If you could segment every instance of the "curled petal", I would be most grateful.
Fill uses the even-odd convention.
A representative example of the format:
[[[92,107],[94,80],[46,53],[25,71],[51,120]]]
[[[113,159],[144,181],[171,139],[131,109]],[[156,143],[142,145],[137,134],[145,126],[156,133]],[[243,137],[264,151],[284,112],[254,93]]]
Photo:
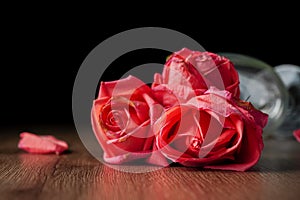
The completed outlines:
[[[60,154],[66,150],[68,149],[68,144],[64,141],[58,139],[53,136],[49,135],[40,136],[32,133],[26,132],[24,132],[20,134],[20,138],[21,138],[18,144],[18,148],[19,148],[30,153],[44,154],[53,153]]]

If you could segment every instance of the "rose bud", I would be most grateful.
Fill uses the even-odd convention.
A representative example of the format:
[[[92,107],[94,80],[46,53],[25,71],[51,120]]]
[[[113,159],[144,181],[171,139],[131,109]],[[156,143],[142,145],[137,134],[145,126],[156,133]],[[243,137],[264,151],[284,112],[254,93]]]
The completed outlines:
[[[267,122],[267,115],[255,109],[250,103],[235,99],[232,94],[226,91],[221,91],[215,88],[211,88],[202,95],[195,97],[185,104],[174,106],[166,111],[163,118],[164,122],[157,121],[155,130],[157,135],[156,142],[157,147],[165,157],[173,161],[189,167],[201,167],[213,169],[244,171],[255,165],[259,159],[263,148],[262,131]]]
[[[226,90],[232,93],[234,97],[238,98],[240,94],[239,87],[239,79],[238,74],[234,67],[232,62],[226,58],[210,52],[206,52],[192,51],[184,47],[183,49],[172,54],[166,61],[162,74],[155,73],[154,77],[154,81],[152,85],[152,88],[157,99],[161,103],[166,107],[170,107],[177,104],[186,102],[192,97],[203,94],[206,90],[212,86],[222,90]]]
[[[151,126],[151,119],[156,119],[160,113],[156,113],[154,117],[152,113],[153,108],[157,103],[152,97],[152,92],[149,86],[140,80],[130,75],[128,78],[109,82],[102,82],[100,88],[98,98],[94,101],[92,109],[92,125],[94,133],[104,152],[103,158],[105,162],[112,164],[120,164],[138,159],[149,157],[152,151],[154,138]]]

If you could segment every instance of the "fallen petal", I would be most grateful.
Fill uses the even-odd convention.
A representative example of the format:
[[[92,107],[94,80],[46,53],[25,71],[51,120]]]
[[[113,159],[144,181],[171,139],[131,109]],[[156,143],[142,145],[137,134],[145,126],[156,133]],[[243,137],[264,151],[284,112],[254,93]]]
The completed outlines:
[[[65,141],[59,140],[53,136],[49,135],[45,135],[41,136],[31,133],[27,132],[23,132],[21,133],[20,134],[20,138],[21,138],[18,144],[18,148],[21,149],[30,153],[42,154],[46,154],[51,153],[60,154],[66,150],[68,149],[68,145]]]
[[[300,142],[300,129],[298,129],[294,131],[293,134],[297,141]]]

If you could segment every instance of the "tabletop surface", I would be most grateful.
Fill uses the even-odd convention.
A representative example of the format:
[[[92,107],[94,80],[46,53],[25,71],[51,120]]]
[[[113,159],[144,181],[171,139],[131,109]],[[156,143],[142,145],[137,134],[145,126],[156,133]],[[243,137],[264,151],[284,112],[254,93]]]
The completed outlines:
[[[20,131],[15,128],[1,130],[0,139],[0,199],[65,199],[152,199],[267,199],[299,199],[300,195],[300,143],[293,139],[278,140],[274,139],[265,139],[265,147],[259,163],[247,172],[242,172],[207,170],[176,166],[169,167],[146,173],[128,173],[116,170],[104,165],[92,156],[88,152],[80,140],[74,128],[70,126],[58,126],[54,127],[33,128],[35,132],[41,134],[51,134],[68,142],[70,147],[70,151],[61,155],[50,154],[44,155],[30,154],[17,149]]]

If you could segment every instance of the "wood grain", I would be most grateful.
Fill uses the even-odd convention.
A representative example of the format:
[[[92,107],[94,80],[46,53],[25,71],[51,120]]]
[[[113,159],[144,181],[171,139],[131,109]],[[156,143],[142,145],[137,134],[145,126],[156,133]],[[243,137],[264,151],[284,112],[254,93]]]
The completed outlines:
[[[88,153],[80,141],[74,128],[70,127],[59,127],[51,128],[35,128],[35,133],[46,134],[53,134],[62,139],[66,140],[70,145],[71,152],[59,156],[55,155],[39,155],[29,154],[17,149],[18,135],[18,130],[14,129],[2,130],[0,136],[0,199],[65,199],[147,199],[151,200],[158,199],[279,199],[299,199],[300,195],[300,144],[293,140],[265,140],[265,148],[261,160],[253,169],[247,172],[216,171],[174,166],[147,173],[128,173],[115,170],[102,164]]]

